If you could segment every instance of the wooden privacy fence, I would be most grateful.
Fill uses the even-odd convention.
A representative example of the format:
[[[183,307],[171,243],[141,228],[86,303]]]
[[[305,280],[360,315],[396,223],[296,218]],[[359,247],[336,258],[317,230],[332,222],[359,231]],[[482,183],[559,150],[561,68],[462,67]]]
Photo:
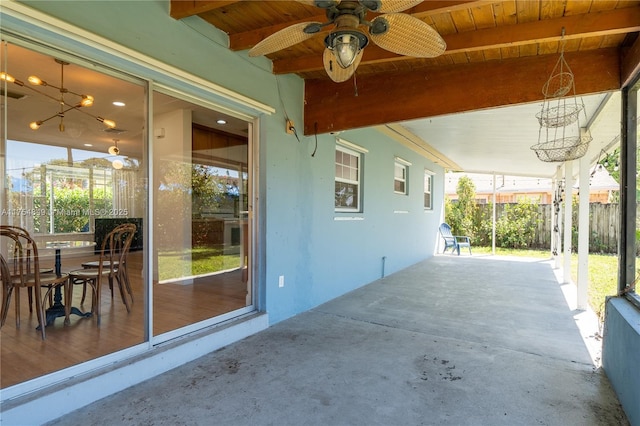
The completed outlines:
[[[619,209],[619,204],[615,203],[608,204],[590,203],[589,245],[591,252],[610,253],[617,253],[620,224]],[[550,249],[553,205],[537,205],[539,220],[537,224],[535,236],[533,240],[532,248]],[[573,251],[577,251],[577,235],[578,215],[577,206],[574,206],[573,215]],[[492,208],[491,204],[478,205],[480,217],[492,218]],[[496,221],[504,214],[506,204],[496,204]],[[637,220],[640,220],[640,203],[636,209]],[[564,212],[560,211],[561,218],[564,223]],[[640,229],[638,223],[635,228]],[[640,252],[639,247],[636,252]]]

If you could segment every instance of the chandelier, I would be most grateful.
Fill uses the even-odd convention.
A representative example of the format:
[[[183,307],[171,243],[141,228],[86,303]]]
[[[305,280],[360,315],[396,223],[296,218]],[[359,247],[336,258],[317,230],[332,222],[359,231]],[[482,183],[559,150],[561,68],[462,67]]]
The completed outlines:
[[[38,130],[42,124],[54,118],[59,117],[60,121],[58,127],[60,132],[64,132],[65,128],[64,123],[65,114],[71,110],[75,110],[83,113],[93,118],[102,123],[107,127],[112,129],[116,127],[116,123],[112,120],[107,119],[92,114],[84,110],[84,108],[92,107],[94,100],[93,96],[74,92],[64,86],[64,67],[70,63],[55,58],[56,63],[60,64],[60,87],[56,86],[45,81],[34,75],[28,76],[28,81],[31,85],[36,86],[50,87],[55,89],[60,93],[55,96],[42,91],[28,85],[5,72],[0,72],[0,80],[6,81],[31,90],[55,101],[60,105],[59,111],[47,118],[30,122],[29,127],[33,130]],[[70,95],[78,98],[75,102],[68,99]]]

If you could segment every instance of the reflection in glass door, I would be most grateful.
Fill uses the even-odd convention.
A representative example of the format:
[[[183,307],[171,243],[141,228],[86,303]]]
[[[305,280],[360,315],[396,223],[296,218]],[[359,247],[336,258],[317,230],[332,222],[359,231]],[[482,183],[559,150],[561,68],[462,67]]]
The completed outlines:
[[[92,288],[75,281],[71,288],[71,306],[84,315],[73,314],[66,325],[64,318],[55,318],[46,328],[46,341],[42,340],[34,307],[24,288],[16,288],[11,297],[7,318],[0,331],[0,383],[2,390],[50,374],[66,375],[61,370],[145,343],[147,288],[147,274],[142,263],[148,248],[143,244],[147,215],[146,111],[145,83],[127,75],[92,64],[63,60],[65,53],[52,50],[45,53],[4,41],[0,46],[0,101],[2,105],[0,152],[2,175],[0,179],[0,225],[21,227],[33,238],[42,270],[60,268],[60,274],[79,270],[100,260],[101,237],[116,225],[124,222],[136,224],[137,241],[127,255],[128,307],[120,296],[117,282],[114,295],[105,279],[99,286],[101,319],[99,326]],[[3,238],[0,253],[13,264],[14,254]],[[28,293],[36,297],[45,295],[37,290]],[[92,101],[78,104],[79,98]],[[109,148],[117,143],[118,152]]]
[[[153,300],[154,318],[153,335],[159,335],[233,312],[251,305],[249,231],[249,150],[248,123],[156,91],[154,95],[154,174],[153,178],[155,227],[154,232],[154,261]]]

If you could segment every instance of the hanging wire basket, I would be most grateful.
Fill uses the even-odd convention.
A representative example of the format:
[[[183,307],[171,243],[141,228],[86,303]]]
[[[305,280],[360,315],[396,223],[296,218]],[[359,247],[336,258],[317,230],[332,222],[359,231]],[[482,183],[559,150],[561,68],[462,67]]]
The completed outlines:
[[[566,137],[536,144],[530,148],[536,153],[539,160],[546,162],[563,162],[573,160],[580,158],[586,154],[588,148],[592,138],[589,134],[581,136]]]
[[[584,109],[584,104],[579,104],[576,102],[572,104],[565,104],[543,108],[536,116],[541,126],[549,128],[563,127],[572,124],[578,120],[580,112]]]
[[[583,157],[586,153],[592,138],[588,132],[575,136],[564,136],[568,133],[575,135],[580,131],[579,115],[586,110],[583,102],[578,103],[575,93],[574,75],[564,58],[564,41],[560,50],[560,55],[548,79],[542,89],[545,99],[541,110],[536,116],[540,125],[538,143],[530,147],[536,154],[539,160],[546,162],[562,162],[574,160]],[[542,141],[543,133],[546,133],[546,141]],[[573,95],[573,102],[570,102],[570,95]],[[561,35],[564,40],[564,27]],[[556,130],[552,132],[548,130],[552,128]]]
[[[574,76],[565,61],[563,55],[554,69],[552,74],[542,88],[542,92],[546,98],[556,98],[564,96],[574,88]],[[565,67],[570,71],[562,71]],[[559,66],[560,72],[558,69]]]

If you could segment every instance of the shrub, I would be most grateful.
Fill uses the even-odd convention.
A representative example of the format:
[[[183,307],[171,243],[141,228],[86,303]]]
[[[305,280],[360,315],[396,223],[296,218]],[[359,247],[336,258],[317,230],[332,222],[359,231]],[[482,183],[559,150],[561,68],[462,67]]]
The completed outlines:
[[[535,240],[536,228],[540,220],[537,205],[527,199],[522,199],[516,204],[509,204],[505,206],[503,215],[496,221],[496,244],[501,247],[508,248],[526,248],[532,246]]]

